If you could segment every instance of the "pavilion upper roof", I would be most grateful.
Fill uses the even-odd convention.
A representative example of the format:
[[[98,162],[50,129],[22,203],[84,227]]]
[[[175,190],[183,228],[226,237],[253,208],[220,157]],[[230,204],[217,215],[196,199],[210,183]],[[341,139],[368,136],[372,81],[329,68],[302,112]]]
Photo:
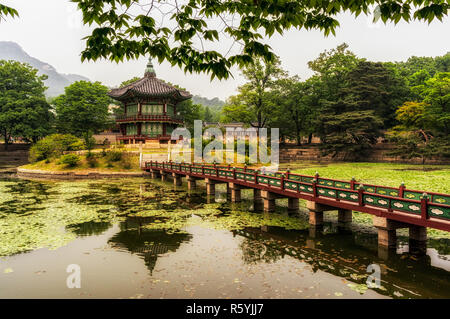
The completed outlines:
[[[134,97],[145,97],[150,98],[169,97],[178,102],[191,98],[192,96],[189,92],[179,89],[157,78],[154,71],[153,66],[150,61],[149,61],[143,78],[123,87],[111,90],[108,95],[117,100],[125,100]]]

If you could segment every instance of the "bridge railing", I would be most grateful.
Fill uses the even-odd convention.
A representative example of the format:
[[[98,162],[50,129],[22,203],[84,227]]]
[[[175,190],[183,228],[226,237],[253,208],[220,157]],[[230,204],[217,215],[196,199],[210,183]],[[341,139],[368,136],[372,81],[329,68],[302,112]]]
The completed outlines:
[[[426,194],[422,191],[406,189],[403,184],[398,188],[360,183],[354,180],[348,181],[335,179],[323,178],[318,175],[312,176],[304,175],[288,172],[262,173],[256,169],[244,167],[235,167],[220,165],[195,163],[191,164],[168,162],[152,162],[145,162],[145,168],[165,169],[204,176],[210,176],[264,185],[288,191],[303,193],[319,197],[329,198],[338,201],[346,201],[356,203],[360,206],[366,206],[385,209],[390,212],[399,212],[417,215],[421,219],[427,219],[431,217],[450,221],[450,195],[432,192]]]

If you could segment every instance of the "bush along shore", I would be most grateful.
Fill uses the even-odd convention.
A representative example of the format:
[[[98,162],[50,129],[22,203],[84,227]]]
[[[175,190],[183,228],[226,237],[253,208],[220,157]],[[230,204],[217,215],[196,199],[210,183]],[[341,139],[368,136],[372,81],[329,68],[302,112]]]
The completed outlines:
[[[19,177],[65,178],[85,178],[145,176],[145,173],[140,169],[139,162],[139,154],[128,152],[122,149],[118,149],[110,150],[104,149],[99,152],[92,152],[89,149],[81,155],[79,151],[87,148],[82,140],[70,135],[53,134],[41,140],[30,149],[29,164],[19,167],[17,171]]]

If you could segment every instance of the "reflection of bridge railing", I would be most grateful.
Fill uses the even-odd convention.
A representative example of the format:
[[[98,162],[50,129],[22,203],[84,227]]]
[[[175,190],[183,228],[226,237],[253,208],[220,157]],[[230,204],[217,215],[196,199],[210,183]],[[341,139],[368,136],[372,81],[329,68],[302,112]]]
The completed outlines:
[[[231,182],[252,188],[262,189],[289,197],[300,198],[339,208],[355,210],[412,224],[450,231],[450,195],[432,192],[426,193],[419,191],[406,189],[404,185],[397,188],[375,185],[365,185],[354,180],[348,181],[324,178],[318,175],[312,176],[302,175],[288,172],[261,173],[257,170],[245,167],[241,168],[208,164],[181,164],[170,162],[146,162],[144,170],[156,169],[180,174]]]

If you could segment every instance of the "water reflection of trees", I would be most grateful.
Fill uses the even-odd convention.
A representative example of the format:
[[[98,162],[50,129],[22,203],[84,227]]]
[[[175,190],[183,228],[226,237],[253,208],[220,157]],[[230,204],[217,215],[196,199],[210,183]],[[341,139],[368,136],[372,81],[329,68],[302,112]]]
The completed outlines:
[[[183,242],[187,242],[191,240],[192,236],[186,233],[174,233],[170,234],[163,230],[147,229],[143,226],[152,221],[152,218],[145,218],[139,217],[137,218],[129,218],[124,222],[121,223],[121,231],[115,235],[109,240],[109,244],[113,247],[122,250],[128,251],[141,257],[144,259],[145,264],[152,274],[152,272],[155,266],[158,256],[171,252],[175,252]]]
[[[44,183],[36,181],[11,179],[16,183],[5,185],[5,193],[15,194],[14,199],[9,201],[5,201],[0,204],[0,212],[7,214],[24,214],[45,209],[46,208],[37,206],[41,204],[52,194],[57,194],[57,192],[51,190],[52,186],[47,183]]]
[[[242,251],[243,257],[244,262],[248,264],[255,264],[261,262],[272,263],[283,258],[284,256],[280,251],[271,247],[266,246],[264,243],[246,238],[245,237],[241,243],[240,242],[240,247]]]
[[[68,229],[72,231],[79,236],[84,236],[99,235],[103,233],[107,230],[112,226],[110,222],[96,222],[90,221],[92,222],[87,222],[69,226]]]
[[[241,246],[244,262],[251,264],[262,262],[274,262],[288,256],[309,264],[314,272],[320,270],[344,278],[350,282],[364,284],[367,277],[366,267],[374,263],[382,266],[382,282],[383,290],[377,289],[378,293],[394,297],[402,296],[414,298],[421,297],[450,297],[450,286],[449,273],[445,270],[432,266],[428,256],[410,258],[408,254],[394,255],[387,260],[379,259],[373,245],[373,238],[377,235],[354,233],[332,233],[326,234],[320,233],[313,236],[307,231],[288,231],[277,227],[261,228],[246,228],[233,233],[244,237]]]

